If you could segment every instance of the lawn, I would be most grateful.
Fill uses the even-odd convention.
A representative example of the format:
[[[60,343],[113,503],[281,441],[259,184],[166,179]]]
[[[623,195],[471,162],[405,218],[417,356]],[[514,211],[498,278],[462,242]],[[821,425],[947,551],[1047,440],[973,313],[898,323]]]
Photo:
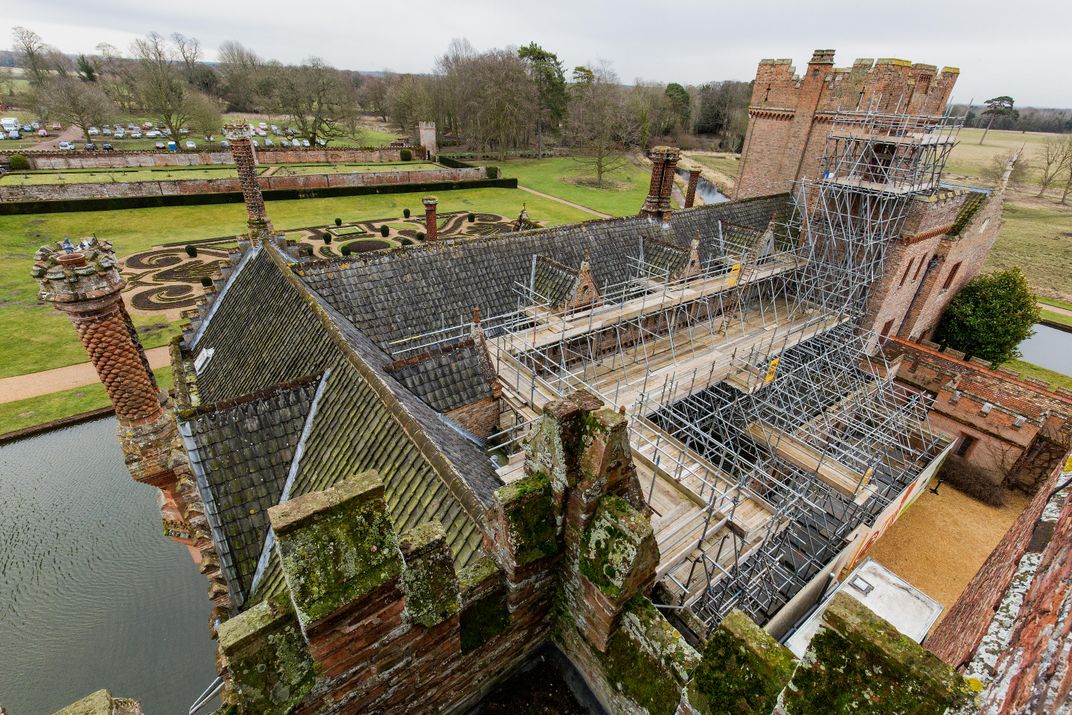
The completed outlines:
[[[24,374],[85,361],[86,357],[72,327],[63,316],[37,300],[35,284],[29,273],[34,251],[43,243],[93,234],[114,244],[121,257],[163,244],[231,235],[244,231],[246,216],[243,204],[226,204],[10,216],[0,216],[0,377]],[[401,216],[405,207],[418,215],[422,210],[420,193],[268,201],[268,211],[276,228],[288,229],[331,224],[336,216],[348,222]],[[487,188],[439,192],[439,211],[490,212],[510,217],[518,215],[524,203],[532,219],[546,226],[590,220],[591,214],[515,189]],[[154,324],[158,328],[147,335],[146,346],[164,344],[173,331],[160,329],[160,321],[139,316],[134,319],[141,331]]]
[[[641,208],[647,195],[650,178],[650,170],[630,162],[605,176],[606,187],[601,188],[594,185],[594,173],[589,164],[570,157],[556,157],[543,159],[523,159],[481,163],[498,166],[505,177],[517,178],[520,185],[585,206],[591,209],[614,216],[635,215]]]
[[[1049,383],[1055,387],[1063,387],[1068,389],[1072,389],[1072,376],[1067,375],[1035,365],[1031,363],[1019,360],[1011,360],[1003,366],[1020,372],[1022,376],[1038,379]]]
[[[1072,327],[1072,316],[1043,309],[1041,311],[1041,318],[1046,321]]]
[[[738,154],[700,154],[688,153],[688,158],[695,162],[700,164],[714,172],[716,176],[723,180],[715,183],[719,190],[732,195],[736,182],[737,173],[740,165]]]
[[[99,409],[109,405],[109,400],[103,385],[99,383],[89,385],[17,401],[0,403],[0,434],[4,434],[28,427],[71,416]],[[170,367],[162,367],[154,371],[161,389],[170,389],[172,385],[172,373]]]

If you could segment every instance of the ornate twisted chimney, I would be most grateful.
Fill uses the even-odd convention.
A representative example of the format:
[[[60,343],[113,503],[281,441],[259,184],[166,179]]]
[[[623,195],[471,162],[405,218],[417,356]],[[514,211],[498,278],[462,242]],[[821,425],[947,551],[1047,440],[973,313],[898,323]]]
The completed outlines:
[[[650,153],[652,165],[649,193],[639,215],[648,216],[650,220],[657,220],[664,223],[669,221],[671,214],[670,199],[675,173],[676,166],[680,153],[677,148],[663,146],[653,147]]]
[[[119,423],[119,434],[128,467],[135,479],[158,486],[163,475],[170,472],[169,455],[175,434],[175,421],[165,408],[166,395],[159,389],[121,295],[125,282],[120,275],[117,260],[110,244],[91,237],[76,246],[66,239],[64,243],[42,246],[36,253],[32,274],[39,282],[41,299],[50,303],[70,319],[113,404]]]
[[[254,245],[273,236],[274,230],[268,217],[260,187],[257,178],[257,163],[250,127],[246,124],[229,124],[224,126],[223,130],[233,156],[247,211],[248,236]]]
[[[689,175],[687,189],[685,199],[684,208],[690,208],[694,206],[695,196],[701,172],[700,168],[693,168],[689,170]]]
[[[425,217],[426,239],[429,243],[438,240],[437,213],[437,207],[438,201],[436,197],[425,197],[422,201],[425,208]]]

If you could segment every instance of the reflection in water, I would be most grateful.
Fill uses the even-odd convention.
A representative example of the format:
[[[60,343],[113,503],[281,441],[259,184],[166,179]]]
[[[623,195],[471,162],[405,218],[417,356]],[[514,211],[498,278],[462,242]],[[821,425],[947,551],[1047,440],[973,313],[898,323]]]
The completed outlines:
[[[155,489],[135,483],[125,469],[112,418],[63,429],[0,447],[0,703],[14,715],[50,713],[97,689],[108,688],[115,695],[140,699],[147,713],[182,713],[214,677],[214,643],[209,639],[207,585],[186,550],[162,536]]]
[[[712,204],[725,202],[731,200],[719,191],[716,186],[701,176],[698,181],[696,195],[703,200],[704,204]],[[677,172],[687,183],[689,176],[689,172],[678,167]]]
[[[1068,375],[1072,375],[1072,333],[1065,332],[1042,324],[1037,324],[1032,327],[1036,333],[1018,346],[1023,356],[1022,359],[1033,364]]]

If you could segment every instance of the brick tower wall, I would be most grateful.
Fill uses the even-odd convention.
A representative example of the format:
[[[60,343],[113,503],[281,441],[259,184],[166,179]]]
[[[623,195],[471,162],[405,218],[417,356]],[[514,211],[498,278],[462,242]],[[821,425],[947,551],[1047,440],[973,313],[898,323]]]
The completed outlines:
[[[834,50],[816,50],[803,76],[798,76],[789,59],[765,59],[759,63],[749,109],[749,122],[739,171],[736,198],[740,199],[785,192],[794,181],[804,177],[814,177],[832,113],[867,108],[873,104],[880,111],[903,111],[911,113],[941,114],[960,71],[946,66],[940,73],[934,65],[917,64],[897,59],[858,59],[851,68],[834,68]]]

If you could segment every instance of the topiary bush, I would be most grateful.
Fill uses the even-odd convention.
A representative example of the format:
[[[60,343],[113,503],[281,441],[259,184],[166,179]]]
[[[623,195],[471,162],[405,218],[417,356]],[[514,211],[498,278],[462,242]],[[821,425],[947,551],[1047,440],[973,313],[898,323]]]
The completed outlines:
[[[184,250],[188,256],[192,258],[198,256],[198,251],[196,246],[190,245],[186,245]]]
[[[405,208],[403,211],[403,215],[406,219],[410,218],[411,214],[411,212],[409,208]]]
[[[426,238],[426,234],[423,232],[417,232],[416,237],[416,239],[420,241],[424,241]]]
[[[343,256],[347,256],[351,255],[352,251],[352,250],[349,244],[342,246],[341,252]]]
[[[324,232],[322,235],[322,239],[325,245],[329,245],[332,241],[332,237],[330,233]]]
[[[202,276],[200,280],[201,285],[207,288],[213,285],[213,281],[211,277],[206,276]]]
[[[414,241],[408,238],[403,237],[399,239],[399,241],[400,245],[405,246],[410,246],[414,244]]]
[[[381,225],[379,231],[381,236],[385,238],[389,236],[390,230],[387,225]]]
[[[31,168],[29,160],[24,156],[20,154],[12,154],[9,159],[9,164],[12,171],[26,171]]]
[[[467,214],[467,221],[472,224],[475,220],[475,215],[472,211]]]
[[[412,160],[412,154],[411,150],[403,148],[400,152],[400,157],[401,161],[405,161],[407,162]]]
[[[337,227],[341,226],[342,222],[342,219],[338,217],[334,218],[334,222],[336,226]]]

